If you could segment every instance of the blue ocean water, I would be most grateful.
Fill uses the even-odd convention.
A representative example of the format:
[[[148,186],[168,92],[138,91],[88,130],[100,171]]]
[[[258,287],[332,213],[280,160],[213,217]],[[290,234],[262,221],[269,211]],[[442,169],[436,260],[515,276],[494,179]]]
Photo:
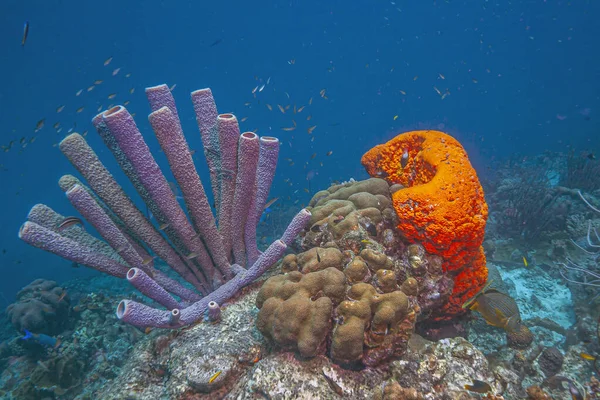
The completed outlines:
[[[74,171],[55,145],[71,128],[78,132],[91,131],[87,139],[111,167],[113,161],[89,123],[99,107],[131,101],[128,106],[153,149],[158,149],[146,119],[149,109],[142,89],[159,83],[176,84],[174,93],[191,147],[201,147],[188,92],[203,87],[212,87],[220,111],[232,111],[240,118],[248,117],[241,128],[279,137],[283,145],[272,197],[289,195],[305,204],[312,195],[304,191],[310,178],[311,193],[333,181],[367,177],[359,161],[363,152],[400,132],[416,128],[439,128],[455,136],[465,146],[476,169],[484,175],[493,162],[513,156],[563,150],[568,146],[593,152],[598,146],[598,47],[600,6],[597,2],[542,1],[503,2],[483,1],[327,1],[289,1],[265,2],[180,2],[148,1],[137,5],[114,1],[98,3],[78,2],[4,1],[0,7],[1,69],[4,77],[0,93],[1,145],[12,147],[0,155],[1,206],[0,211],[0,272],[10,279],[0,279],[0,292],[9,303],[17,290],[37,276],[60,280],[93,272],[69,268],[69,263],[19,242],[16,233],[31,206],[42,201],[66,215],[74,214],[56,183],[60,175]],[[25,46],[21,46],[23,23],[29,20],[30,28]],[[292,119],[298,123],[295,131],[281,131],[292,124]],[[265,89],[253,96],[252,89],[265,84]],[[36,123],[44,118],[44,127],[35,133]],[[276,106],[292,106],[283,115]],[[307,107],[294,116],[292,108]],[[52,126],[60,122],[61,133]],[[312,135],[306,129],[317,125]]]
[[[599,2],[537,0],[525,1],[320,1],[220,2],[148,1],[136,3],[109,0],[102,3],[66,0],[57,2],[4,0],[0,6],[0,68],[3,77],[0,92],[0,194],[0,309],[13,302],[17,291],[35,279],[66,280],[100,275],[86,268],[73,268],[70,262],[22,243],[16,235],[32,205],[43,202],[64,215],[77,215],[56,183],[61,176],[76,172],[55,145],[70,131],[89,134],[85,137],[120,182],[143,208],[133,189],[94,130],[90,119],[113,104],[128,102],[129,109],[166,174],[170,173],[146,117],[150,111],[143,88],[163,83],[171,85],[190,147],[198,150],[196,161],[206,188],[209,182],[201,151],[202,147],[189,92],[206,86],[212,89],[220,112],[233,112],[241,122],[241,129],[278,137],[282,143],[279,163],[270,198],[280,197],[271,209],[301,209],[315,192],[336,181],[368,178],[359,158],[369,149],[408,129],[440,129],[461,141],[482,181],[502,161],[573,149],[593,154],[600,150],[600,91]],[[23,23],[29,22],[28,38],[22,47]],[[43,120],[43,127],[36,132],[36,124]]]

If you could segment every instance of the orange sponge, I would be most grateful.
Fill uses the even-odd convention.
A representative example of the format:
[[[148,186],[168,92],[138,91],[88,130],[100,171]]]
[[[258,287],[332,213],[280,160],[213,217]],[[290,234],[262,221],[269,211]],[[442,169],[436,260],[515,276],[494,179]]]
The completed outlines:
[[[443,269],[454,277],[454,289],[448,304],[433,317],[438,320],[451,319],[465,312],[460,306],[482,288],[487,278],[486,262],[482,247],[488,211],[481,185],[464,149],[456,139],[440,131],[413,131],[398,135],[387,143],[379,145],[368,151],[362,158],[362,164],[371,176],[384,178],[393,183],[402,184],[405,188],[392,193],[393,205],[399,219],[398,228],[409,241],[421,243],[430,254],[436,254],[444,258]]]

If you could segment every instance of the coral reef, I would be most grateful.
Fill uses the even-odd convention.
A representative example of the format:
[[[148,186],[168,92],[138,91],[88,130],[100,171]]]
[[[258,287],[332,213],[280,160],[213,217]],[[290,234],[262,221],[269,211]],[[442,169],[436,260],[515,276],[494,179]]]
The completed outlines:
[[[69,315],[69,327],[58,337],[60,344],[55,348],[43,347],[24,340],[20,336],[2,343],[0,354],[0,363],[3,371],[0,377],[0,397],[30,400],[46,398],[51,399],[91,399],[97,397],[90,395],[103,388],[107,381],[116,377],[120,372],[125,359],[132,347],[143,335],[133,327],[120,323],[115,314],[111,312],[117,299],[107,297],[100,293],[94,293],[83,296]]]
[[[75,223],[78,219],[68,220],[48,207],[41,205],[34,206],[19,232],[19,237],[28,243],[72,261],[130,281],[138,290],[168,310],[161,310],[130,300],[124,300],[117,306],[117,316],[125,322],[142,327],[176,328],[202,320],[211,301],[220,305],[262,274],[279,259],[308,221],[310,213],[304,210],[297,214],[280,240],[276,240],[262,253],[258,251],[256,243],[256,227],[266,202],[278,159],[279,141],[271,137],[259,137],[251,132],[240,133],[237,119],[231,114],[218,115],[211,91],[207,89],[192,92],[192,98],[211,174],[213,194],[218,212],[218,228],[181,127],[173,96],[166,84],[145,89],[152,110],[149,119],[182,194],[189,220],[128,111],[122,106],[113,107],[92,119],[97,131],[159,224],[156,228],[126,194],[81,135],[72,133],[60,142],[60,149],[91,186],[89,188],[73,176],[64,176],[59,183],[74,207],[100,234],[106,242],[96,239]],[[155,268],[152,253],[162,259],[197,291],[192,290]]]
[[[409,241],[422,243],[427,252],[441,256],[443,270],[452,274],[454,285],[452,296],[446,304],[435,311],[435,317],[440,320],[451,319],[466,312],[460,307],[469,298],[479,291],[486,281],[487,273],[482,245],[488,210],[481,185],[464,149],[456,139],[439,131],[415,131],[398,135],[393,139],[370,150],[362,157],[362,164],[371,176],[384,178],[390,183],[403,185],[392,194],[393,205],[398,217],[397,227]]]
[[[17,293],[17,298],[16,302],[8,306],[6,312],[13,326],[20,332],[27,330],[34,333],[43,333],[49,335],[55,335],[62,332],[68,321],[70,306],[70,299],[64,288],[58,286],[57,282],[41,279],[36,279]]]
[[[463,387],[474,379],[484,380],[498,393],[512,385],[510,372],[494,373],[483,354],[463,339],[457,338],[434,343],[413,335],[401,360],[377,367],[364,369],[359,371],[341,368],[323,354],[308,358],[298,357],[294,352],[270,351],[269,340],[259,334],[255,325],[248,323],[258,318],[255,307],[259,286],[256,284],[244,289],[245,293],[223,309],[221,324],[199,324],[180,331],[150,333],[140,342],[123,368],[123,372],[101,391],[96,393],[96,399],[134,398],[140,400],[163,398],[212,399],[232,398],[247,399],[259,398],[282,399],[346,399],[385,398],[428,399],[437,400],[461,398],[472,398]],[[218,373],[211,385],[207,382]],[[393,397],[399,393],[407,397]],[[205,338],[213,338],[209,343]]]
[[[402,355],[419,316],[425,318],[448,301],[453,287],[452,279],[442,271],[442,258],[428,254],[420,244],[407,245],[396,229],[397,222],[390,198],[390,188],[386,180],[373,178],[363,181],[350,181],[316,193],[309,204],[312,217],[300,243],[305,251],[285,256],[281,267],[283,274],[271,277],[264,284],[257,298],[257,305],[260,310],[257,323],[260,331],[282,348],[297,350],[304,358],[326,353],[336,362],[345,366],[373,366]]]

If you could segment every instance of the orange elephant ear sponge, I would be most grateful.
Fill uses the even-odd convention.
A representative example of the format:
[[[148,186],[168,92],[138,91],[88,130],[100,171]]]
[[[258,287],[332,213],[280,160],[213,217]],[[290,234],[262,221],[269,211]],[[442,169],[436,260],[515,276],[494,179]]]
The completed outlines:
[[[456,139],[442,132],[429,130],[403,133],[384,144],[379,145],[368,151],[362,158],[361,162],[371,176],[384,178],[393,183],[401,184],[405,187],[392,194],[393,204],[399,219],[398,228],[410,242],[420,242],[430,254],[437,254],[443,258],[443,269],[454,277],[453,294],[445,307],[432,317],[437,320],[451,319],[465,312],[460,306],[482,288],[487,278],[486,262],[482,247],[488,211],[481,185],[464,149]]]

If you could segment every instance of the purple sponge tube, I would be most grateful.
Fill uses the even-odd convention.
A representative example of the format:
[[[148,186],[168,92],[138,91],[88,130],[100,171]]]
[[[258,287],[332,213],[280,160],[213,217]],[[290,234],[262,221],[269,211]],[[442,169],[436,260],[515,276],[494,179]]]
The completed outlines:
[[[231,268],[239,272],[233,278],[202,299],[184,309],[174,317],[170,312],[153,308],[130,300],[123,300],[118,304],[117,317],[127,323],[143,327],[150,326],[160,328],[175,328],[195,323],[201,320],[208,309],[209,303],[214,302],[221,305],[236,294],[240,289],[249,284],[265,273],[267,269],[278,261],[283,255],[287,247],[284,238],[291,243],[298,233],[302,231],[311,218],[311,213],[304,208],[294,218],[284,233],[281,240],[277,240],[271,244],[252,266],[247,271],[235,265]]]
[[[58,255],[70,261],[85,265],[107,274],[121,278],[125,278],[128,268],[126,265],[121,264],[107,256],[96,252],[85,246],[75,241],[60,235],[60,234],[44,227],[33,222],[27,221],[21,227],[19,231],[19,238],[33,246]]]
[[[279,149],[279,141],[276,137],[260,137],[260,149],[258,165],[256,176],[256,188],[252,206],[250,207],[244,234],[248,265],[252,265],[257,260],[260,255],[256,242],[256,229],[264,210],[277,165]]]
[[[238,158],[238,170],[236,179],[231,220],[232,228],[232,239],[234,258],[234,262],[246,268],[248,261],[246,258],[246,254],[244,241],[245,227],[249,211],[252,207],[255,194],[255,186],[260,147],[258,136],[252,132],[245,132],[239,137]]]
[[[287,246],[280,240],[276,240],[259,258],[255,264],[248,270],[239,272],[234,278],[228,281],[211,293],[197,302],[186,308],[182,309],[178,320],[175,324],[170,312],[149,307],[131,300],[122,300],[119,304],[117,310],[118,318],[130,324],[142,327],[150,326],[160,328],[176,328],[182,326],[189,325],[202,320],[208,309],[209,303],[214,302],[220,305],[235,295],[239,290],[253,281],[264,273],[268,268],[279,260],[284,253]]]
[[[170,310],[178,308],[182,306],[164,289],[155,281],[142,270],[138,268],[131,268],[127,273],[126,279],[143,294],[157,302]]]

